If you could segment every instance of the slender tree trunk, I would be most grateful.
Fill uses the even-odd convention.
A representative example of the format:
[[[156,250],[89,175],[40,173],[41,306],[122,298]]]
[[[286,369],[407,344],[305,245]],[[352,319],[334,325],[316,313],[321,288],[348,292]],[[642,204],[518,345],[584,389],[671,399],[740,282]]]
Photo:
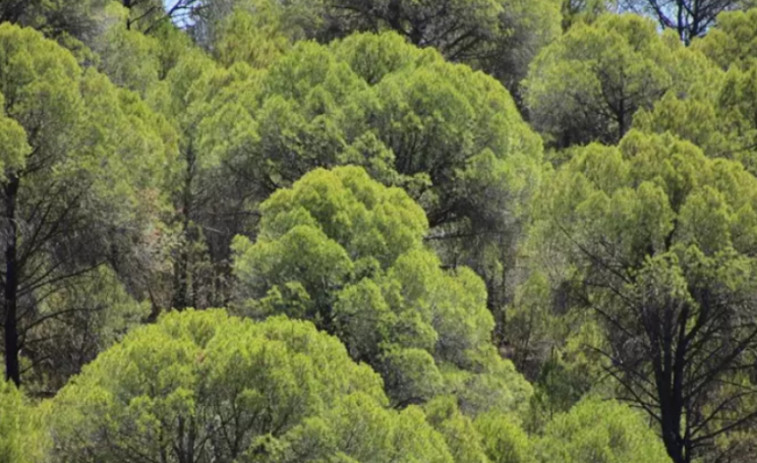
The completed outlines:
[[[192,210],[192,185],[194,170],[195,158],[193,148],[190,144],[187,151],[186,169],[184,183],[184,188],[182,192],[182,239],[181,248],[177,260],[174,264],[174,291],[172,305],[175,310],[182,310],[188,306],[188,294],[189,248],[192,244],[189,234],[190,225]]]
[[[8,233],[5,246],[6,272],[4,287],[4,340],[6,371],[5,379],[13,381],[16,385],[20,385],[20,372],[18,355],[19,351],[19,340],[17,314],[18,273],[17,244],[18,227],[16,219],[16,203],[19,184],[19,177],[13,173],[5,187],[5,217],[8,223]]]
[[[131,17],[130,19],[132,4],[132,0],[123,0],[122,3],[123,5],[128,11],[126,19],[126,29],[129,30],[131,29]]]

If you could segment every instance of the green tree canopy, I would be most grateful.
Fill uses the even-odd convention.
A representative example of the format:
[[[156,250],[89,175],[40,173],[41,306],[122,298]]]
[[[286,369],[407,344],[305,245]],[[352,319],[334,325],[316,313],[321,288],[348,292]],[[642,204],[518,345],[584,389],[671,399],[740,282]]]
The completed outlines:
[[[590,24],[578,24],[557,40],[542,50],[531,66],[526,82],[526,105],[533,123],[546,137],[551,144],[560,147],[597,141],[614,144],[630,129],[633,113],[642,108],[649,108],[668,91],[687,92],[696,81],[706,75],[707,63],[669,34],[660,35],[652,21],[632,14],[605,14]]]
[[[41,311],[45,300],[67,284],[68,280],[107,263],[115,267],[134,258],[134,245],[149,239],[155,216],[165,203],[162,191],[172,177],[171,164],[175,154],[175,139],[171,128],[133,93],[115,88],[106,77],[91,69],[81,70],[71,54],[36,31],[3,23],[0,27],[0,99],[3,103],[1,141],[3,145],[1,186],[3,242],[3,321],[7,377],[20,381],[18,354],[23,347],[33,362],[35,349],[27,334],[42,323],[56,321],[56,310],[45,304],[49,311]]]
[[[340,167],[330,171],[317,169],[296,182],[291,189],[279,190],[263,203],[260,231],[256,242],[240,236],[235,241],[235,273],[238,279],[243,313],[256,317],[279,313],[315,321],[316,325],[341,337],[353,358],[368,362],[383,375],[387,392],[397,406],[423,402],[443,392],[455,394],[464,410],[473,413],[486,409],[517,410],[525,406],[531,387],[515,372],[511,363],[500,358],[490,343],[493,320],[486,308],[486,292],[483,283],[473,272],[463,267],[444,272],[436,255],[425,246],[422,240],[428,225],[422,210],[402,189],[385,187],[371,179],[359,167]]]
[[[506,298],[505,274],[513,265],[513,250],[528,199],[538,183],[541,167],[541,142],[521,119],[509,94],[494,80],[465,66],[447,63],[434,50],[420,50],[393,33],[355,35],[326,47],[308,42],[300,43],[273,64],[259,80],[252,79],[230,86],[199,126],[201,136],[198,151],[205,153],[206,164],[218,167],[226,183],[238,185],[246,204],[253,205],[278,188],[285,187],[314,167],[355,164],[365,167],[373,177],[386,184],[404,187],[425,209],[433,230],[433,239],[446,265],[468,264],[484,277],[489,291],[489,308],[497,312]]]
[[[757,27],[755,23],[757,19],[757,7],[746,11],[724,12],[718,16],[718,26],[710,31],[703,39],[694,41],[692,47],[700,50],[724,70],[732,66],[743,68],[753,66],[753,60],[757,58]]]
[[[601,401],[594,399],[587,399],[574,406],[569,412],[556,415],[546,426],[542,436],[534,442],[538,462],[549,463],[557,461],[568,463],[594,462],[599,463],[666,463],[670,461],[663,446],[654,435],[654,431],[644,423],[643,417],[626,406],[612,401]]]
[[[754,115],[757,108],[754,96],[757,91],[757,50],[755,46],[757,10],[721,13],[718,26],[702,39],[694,41],[692,47],[706,55],[712,61],[711,70],[704,75],[708,76],[691,88],[689,92],[678,94],[668,94],[654,105],[653,109],[640,112],[634,120],[634,126],[644,131],[659,132],[669,131],[681,138],[691,141],[701,147],[708,156],[728,158],[738,160],[752,173],[757,172],[757,120]]]
[[[489,412],[476,418],[474,424],[482,445],[490,462],[495,463],[531,463],[536,462],[534,452],[532,438],[518,425],[518,421],[509,415],[496,412]]]
[[[244,13],[252,22],[266,17],[266,23],[259,31],[290,40],[315,39],[323,43],[358,32],[380,32],[392,29],[418,47],[435,47],[450,61],[463,62],[487,72],[499,79],[512,91],[516,91],[529,63],[538,50],[559,35],[560,24],[560,0],[427,0],[417,1],[375,0],[309,1],[248,0],[233,2],[222,0],[213,0],[197,11],[196,36],[213,49],[224,43],[229,24],[226,18]],[[246,49],[244,43],[236,43],[235,48]]]
[[[533,234],[534,244],[542,250],[541,262],[560,265],[550,273],[571,281],[573,305],[592,308],[606,331],[605,340],[594,347],[606,357],[609,371],[620,385],[620,396],[642,408],[657,422],[668,453],[675,462],[689,462],[713,446],[717,436],[749,426],[757,415],[752,400],[757,390],[742,369],[751,364],[756,346],[757,332],[750,321],[755,315],[754,243],[757,238],[754,210],[757,206],[757,180],[737,162],[707,158],[696,146],[667,135],[647,135],[631,131],[617,148],[591,145],[574,152],[574,157],[557,172],[539,200],[541,224]]]
[[[344,461],[386,462],[399,460],[413,462],[452,462],[443,440],[425,423],[423,411],[413,406],[401,412],[387,409],[380,378],[366,366],[353,363],[338,340],[316,330],[312,324],[278,317],[260,323],[229,317],[222,309],[199,312],[189,311],[163,316],[157,324],[134,330],[120,343],[107,350],[66,386],[53,401],[49,418],[55,442],[53,457],[56,461],[98,462],[147,461],[186,462],[236,461],[245,462],[311,462]]]

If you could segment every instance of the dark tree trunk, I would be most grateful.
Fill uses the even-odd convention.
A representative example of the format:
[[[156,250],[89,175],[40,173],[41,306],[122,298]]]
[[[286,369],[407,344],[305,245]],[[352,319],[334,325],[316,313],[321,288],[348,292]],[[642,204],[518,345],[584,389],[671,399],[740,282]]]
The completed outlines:
[[[127,10],[131,10],[132,6],[132,0],[123,0],[123,5]],[[131,30],[131,20],[129,16],[127,16],[126,22],[126,26],[127,30]]]
[[[19,178],[15,175],[11,175],[5,187],[5,217],[8,223],[8,232],[5,247],[6,271],[4,286],[4,330],[6,374],[6,380],[12,380],[16,385],[20,385],[20,372],[18,355],[19,351],[19,340],[17,314],[17,299],[19,275],[17,248],[17,242],[18,226],[16,220],[16,202],[19,183]]]
[[[190,234],[190,229],[192,209],[192,187],[195,163],[195,156],[192,146],[189,146],[187,150],[186,170],[185,175],[181,201],[182,223],[182,235],[183,241],[176,261],[174,264],[174,286],[172,306],[177,310],[182,310],[189,306],[188,283],[189,261],[190,246],[192,245]]]

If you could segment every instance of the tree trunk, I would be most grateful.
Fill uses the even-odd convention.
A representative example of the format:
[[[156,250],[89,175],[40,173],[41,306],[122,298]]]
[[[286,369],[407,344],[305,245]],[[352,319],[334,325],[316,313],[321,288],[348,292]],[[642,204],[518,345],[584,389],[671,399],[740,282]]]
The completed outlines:
[[[17,244],[18,227],[15,216],[17,195],[19,184],[19,177],[13,173],[5,187],[5,217],[8,223],[8,233],[5,246],[6,274],[4,284],[4,321],[6,380],[11,380],[18,386],[20,382],[20,372],[18,355],[19,349],[19,340],[17,314],[18,273]]]
[[[181,208],[182,214],[182,228],[181,232],[182,238],[181,248],[174,264],[174,285],[172,303],[173,308],[177,310],[182,310],[188,307],[188,294],[189,249],[192,244],[190,239],[189,232],[191,220],[192,208],[192,187],[195,164],[195,157],[192,145],[187,148],[186,170],[185,174]]]

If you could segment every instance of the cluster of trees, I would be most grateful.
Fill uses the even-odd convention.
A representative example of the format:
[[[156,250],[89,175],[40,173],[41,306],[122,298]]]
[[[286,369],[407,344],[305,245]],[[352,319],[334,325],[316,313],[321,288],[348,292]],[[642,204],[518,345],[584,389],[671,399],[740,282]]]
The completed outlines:
[[[750,462],[757,451],[757,63],[757,9],[739,0],[291,0],[86,0],[82,1],[0,0],[0,322],[5,380],[0,383],[0,462],[481,462]]]

